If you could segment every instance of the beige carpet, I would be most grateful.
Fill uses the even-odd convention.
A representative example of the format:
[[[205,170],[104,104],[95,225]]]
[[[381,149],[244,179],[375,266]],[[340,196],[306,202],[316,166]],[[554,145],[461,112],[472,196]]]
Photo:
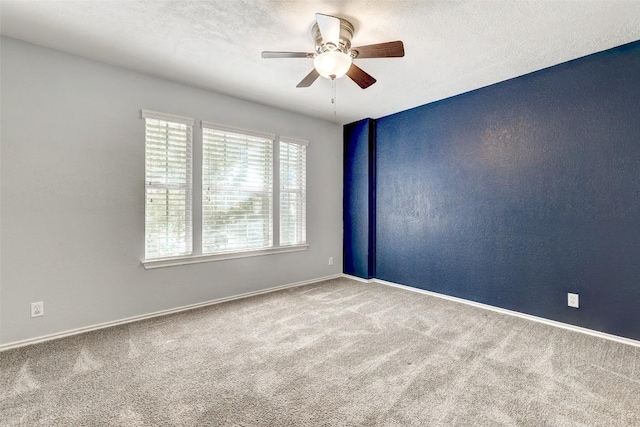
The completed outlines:
[[[338,279],[117,327],[0,353],[0,425],[148,426],[537,426],[640,426],[640,348],[633,347],[391,287]]]

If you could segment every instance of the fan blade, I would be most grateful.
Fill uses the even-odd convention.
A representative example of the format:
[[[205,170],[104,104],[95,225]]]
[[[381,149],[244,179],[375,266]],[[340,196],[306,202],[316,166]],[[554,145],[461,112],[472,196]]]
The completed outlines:
[[[389,42],[376,44],[352,48],[352,51],[355,51],[359,54],[354,58],[373,58],[396,57],[404,57],[404,47],[402,41],[393,41]]]
[[[263,51],[261,55],[264,59],[277,58],[313,58],[314,54],[313,53],[297,52],[287,52],[267,51]]]
[[[367,88],[375,83],[376,83],[376,79],[358,67],[353,63],[346,74],[357,84],[363,89]]]
[[[304,87],[308,87],[312,85],[319,76],[319,73],[317,72],[315,68],[295,87],[301,88]]]
[[[324,43],[333,43],[337,47],[339,46],[340,36],[340,19],[332,16],[316,13],[316,20]]]

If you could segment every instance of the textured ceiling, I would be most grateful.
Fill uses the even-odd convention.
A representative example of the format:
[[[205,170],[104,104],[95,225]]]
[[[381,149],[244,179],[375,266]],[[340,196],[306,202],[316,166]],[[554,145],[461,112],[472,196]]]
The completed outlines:
[[[8,36],[219,92],[341,123],[368,117],[376,118],[458,94],[599,51],[640,39],[640,1],[369,1],[218,0],[212,1],[22,1],[0,0],[1,33]],[[313,43],[310,33],[316,11],[348,19],[355,25],[354,46],[397,40],[404,40],[406,56],[402,58],[356,60],[356,64],[378,79],[376,84],[363,91],[346,77],[336,81],[336,117],[331,102],[331,81],[321,78],[310,88],[299,89],[294,86],[313,68],[311,59],[261,59],[262,50],[312,51]]]

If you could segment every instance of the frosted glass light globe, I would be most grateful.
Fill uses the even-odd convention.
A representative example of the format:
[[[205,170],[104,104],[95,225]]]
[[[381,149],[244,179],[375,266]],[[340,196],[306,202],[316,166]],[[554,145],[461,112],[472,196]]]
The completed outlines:
[[[317,55],[314,59],[314,66],[317,72],[323,77],[331,79],[339,78],[345,75],[352,63],[352,59],[350,55],[344,53],[339,51],[328,51]]]

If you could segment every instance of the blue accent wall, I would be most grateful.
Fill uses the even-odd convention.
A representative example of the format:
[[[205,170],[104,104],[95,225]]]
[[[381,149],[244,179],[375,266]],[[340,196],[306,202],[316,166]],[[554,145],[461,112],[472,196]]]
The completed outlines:
[[[344,191],[343,208],[344,234],[343,267],[345,273],[367,279],[375,277],[375,162],[375,120],[365,119],[345,126],[344,131]]]
[[[635,42],[484,88],[377,120],[375,160],[376,187],[375,270],[378,278],[635,339],[640,339],[640,42]],[[580,309],[567,308],[567,292],[580,293]],[[359,212],[345,212],[345,231],[349,221],[359,221]],[[345,160],[345,174],[360,174]],[[345,183],[345,201],[351,187]]]

